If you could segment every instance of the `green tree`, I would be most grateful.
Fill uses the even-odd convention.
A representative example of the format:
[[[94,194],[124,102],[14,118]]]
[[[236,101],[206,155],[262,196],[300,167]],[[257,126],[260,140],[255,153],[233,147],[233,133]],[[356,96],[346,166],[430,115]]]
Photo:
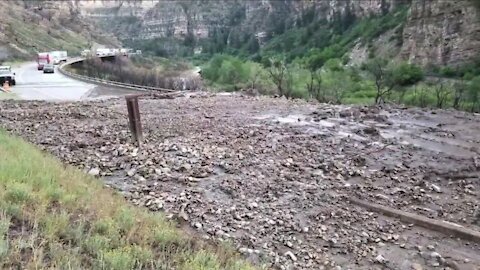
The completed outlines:
[[[477,76],[471,80],[468,85],[467,91],[467,95],[469,103],[471,103],[471,107],[470,108],[471,112],[478,112],[480,109],[479,107],[480,103],[480,76]]]
[[[454,92],[453,107],[458,110],[462,104],[462,102],[464,98],[465,92],[467,87],[465,82],[462,78],[461,80],[454,84]]]
[[[393,88],[400,93],[400,97],[399,101],[402,102],[407,90],[407,87],[415,84],[420,81],[424,78],[423,70],[419,67],[413,64],[403,63],[392,67],[392,84],[399,87]]]
[[[288,73],[288,69],[284,59],[280,59],[272,58],[270,60],[270,67],[268,68],[268,72],[274,84],[276,85],[279,95],[288,97],[288,78],[289,74]]]
[[[388,62],[384,59],[380,58],[373,58],[364,65],[365,70],[370,73],[374,80],[376,89],[375,104],[378,104],[382,101],[384,101],[384,97],[391,92],[395,85],[392,77],[392,69],[388,66]]]
[[[403,63],[401,63],[401,64],[393,68],[392,78],[397,85],[402,86],[409,86],[414,84],[420,81],[424,78],[424,75],[422,70],[420,67],[413,64]]]
[[[322,79],[321,74],[319,70],[313,71],[315,70],[310,70],[310,80],[307,84],[307,90],[309,94],[310,98],[313,98],[321,102],[325,102],[325,98],[322,94]]]

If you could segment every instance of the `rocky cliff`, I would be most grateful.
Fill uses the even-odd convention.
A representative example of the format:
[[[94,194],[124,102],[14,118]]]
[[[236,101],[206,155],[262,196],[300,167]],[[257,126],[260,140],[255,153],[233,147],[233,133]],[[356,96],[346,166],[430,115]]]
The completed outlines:
[[[412,0],[326,0],[322,1],[300,0],[261,0],[257,1],[239,0],[225,0],[213,1],[195,0],[131,1],[75,1],[83,15],[97,20],[108,30],[112,31],[121,39],[151,40],[157,38],[173,38],[183,40],[193,39],[197,41],[210,38],[218,38],[219,34],[229,42],[233,42],[237,39],[244,43],[252,34],[260,43],[291,28],[299,25],[305,20],[331,21],[343,16],[349,16],[357,19],[376,14],[387,14],[400,4],[410,5],[409,15],[403,26],[403,39],[398,57],[424,65],[430,64],[441,65],[462,63],[479,54],[480,48],[480,26],[478,11],[471,1],[459,0],[446,1]]]
[[[480,55],[480,14],[478,8],[472,4],[473,1],[455,0],[445,1],[414,1],[411,6],[409,16],[403,32],[403,44],[401,52],[401,57],[417,63],[425,65],[429,64],[444,65],[456,65],[475,58]]]
[[[0,1],[0,61],[13,58],[31,57],[35,53],[40,51],[57,50],[66,50],[72,53],[77,53],[95,43],[108,44],[114,45],[119,43],[117,39],[111,35],[106,34],[94,26],[93,22],[81,16],[74,2],[62,1],[47,1],[43,0],[35,1],[29,1],[17,0],[15,1]]]

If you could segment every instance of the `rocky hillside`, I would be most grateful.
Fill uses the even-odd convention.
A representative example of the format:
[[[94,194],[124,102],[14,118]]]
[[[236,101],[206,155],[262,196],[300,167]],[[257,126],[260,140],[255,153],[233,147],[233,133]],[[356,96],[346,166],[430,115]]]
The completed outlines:
[[[451,65],[459,64],[480,54],[480,34],[479,10],[473,5],[474,0],[431,1],[427,0],[369,0],[361,1],[347,0],[343,1],[333,0],[319,1],[299,0],[287,0],[283,1],[271,0],[254,1],[240,0],[205,1],[197,0],[139,1],[75,1],[83,14],[100,22],[107,30],[115,32],[117,36],[124,40],[174,39],[183,41],[186,46],[197,47],[197,51],[208,49],[205,40],[222,40],[227,44],[239,44],[258,43],[260,47],[272,38],[281,34],[288,30],[312,21],[321,22],[329,22],[339,20],[347,23],[374,15],[385,15],[402,5],[407,5],[409,9],[405,22],[398,22],[401,39],[396,50],[398,56],[420,64]],[[381,38],[375,42],[384,42]],[[361,48],[363,44],[356,44]],[[161,46],[166,46],[164,41]]]
[[[66,50],[70,53],[76,53],[97,43],[102,44],[118,44],[118,40],[111,35],[105,35],[102,31],[98,30],[90,20],[81,16],[79,11],[73,2],[63,1],[28,1],[18,0],[16,1],[0,1],[0,60],[31,57],[36,52],[50,50]]]

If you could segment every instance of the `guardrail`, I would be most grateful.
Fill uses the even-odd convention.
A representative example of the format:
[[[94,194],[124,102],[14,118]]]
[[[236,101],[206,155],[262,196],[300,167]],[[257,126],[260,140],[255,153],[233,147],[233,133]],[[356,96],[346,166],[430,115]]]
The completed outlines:
[[[65,63],[61,64],[58,69],[59,72],[64,75],[71,78],[89,83],[92,83],[106,86],[110,86],[133,90],[138,91],[147,91],[152,92],[150,91],[161,92],[178,92],[177,90],[161,88],[157,87],[146,86],[131,84],[108,80],[90,77],[70,72],[64,69],[67,66],[71,65],[75,63],[82,62],[86,60],[86,58],[81,57],[79,58],[75,58],[71,59]]]

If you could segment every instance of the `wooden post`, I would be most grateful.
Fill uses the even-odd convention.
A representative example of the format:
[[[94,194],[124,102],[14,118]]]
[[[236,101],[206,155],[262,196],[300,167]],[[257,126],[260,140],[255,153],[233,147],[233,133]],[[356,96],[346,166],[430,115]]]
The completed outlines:
[[[131,130],[133,141],[137,143],[140,148],[141,143],[143,139],[143,135],[140,117],[139,107],[138,103],[138,99],[139,95],[129,95],[125,97],[126,99],[128,113],[130,132]]]

